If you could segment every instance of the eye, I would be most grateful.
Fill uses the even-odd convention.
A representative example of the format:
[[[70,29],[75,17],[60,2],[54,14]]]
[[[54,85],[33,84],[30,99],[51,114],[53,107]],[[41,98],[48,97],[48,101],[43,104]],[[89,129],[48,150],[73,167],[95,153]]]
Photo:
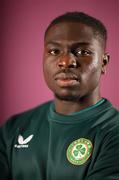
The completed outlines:
[[[76,56],[89,56],[93,53],[89,50],[79,49],[81,50],[76,50],[75,53]]]
[[[52,49],[48,51],[48,53],[54,56],[56,56],[60,54],[60,50],[58,49]]]

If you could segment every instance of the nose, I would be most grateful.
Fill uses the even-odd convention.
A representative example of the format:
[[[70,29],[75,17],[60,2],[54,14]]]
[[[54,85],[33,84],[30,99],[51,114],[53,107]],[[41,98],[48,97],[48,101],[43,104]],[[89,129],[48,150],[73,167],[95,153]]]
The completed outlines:
[[[63,69],[68,68],[77,68],[77,61],[73,55],[71,54],[69,55],[63,55],[63,56],[59,58],[58,65],[59,67]]]

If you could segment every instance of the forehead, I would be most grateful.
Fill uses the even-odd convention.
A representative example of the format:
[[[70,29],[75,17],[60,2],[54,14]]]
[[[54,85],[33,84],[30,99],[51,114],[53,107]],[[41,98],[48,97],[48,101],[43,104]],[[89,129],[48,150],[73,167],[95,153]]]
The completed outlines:
[[[71,42],[75,41],[76,43],[76,41],[80,42],[81,41],[90,43],[91,42],[94,40],[95,40],[99,41],[97,37],[95,36],[93,28],[88,26],[88,25],[83,24],[78,22],[63,22],[56,24],[52,26],[51,27],[46,34],[45,39],[45,43],[51,42],[54,41],[73,41]]]

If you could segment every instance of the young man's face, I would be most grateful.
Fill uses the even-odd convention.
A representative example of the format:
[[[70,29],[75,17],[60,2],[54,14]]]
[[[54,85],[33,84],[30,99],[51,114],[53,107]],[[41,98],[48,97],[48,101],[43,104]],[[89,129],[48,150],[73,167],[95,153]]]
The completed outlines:
[[[92,95],[97,92],[99,92],[99,83],[102,71],[104,65],[103,60],[103,56],[104,52],[103,43],[99,37],[95,37],[94,33],[92,28],[86,25],[76,22],[63,22],[52,26],[48,31],[45,38],[44,47],[44,52],[43,65],[44,75],[46,82],[48,86],[59,99],[66,100],[77,100],[85,96]]]

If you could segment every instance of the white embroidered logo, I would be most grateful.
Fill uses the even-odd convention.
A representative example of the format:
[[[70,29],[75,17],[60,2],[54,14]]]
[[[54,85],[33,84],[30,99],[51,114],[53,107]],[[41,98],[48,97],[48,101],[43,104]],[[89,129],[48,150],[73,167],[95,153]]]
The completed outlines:
[[[29,145],[26,143],[30,142],[33,137],[33,135],[28,136],[25,140],[22,135],[19,135],[18,138],[18,144],[15,144],[14,147],[17,148],[28,148]]]

